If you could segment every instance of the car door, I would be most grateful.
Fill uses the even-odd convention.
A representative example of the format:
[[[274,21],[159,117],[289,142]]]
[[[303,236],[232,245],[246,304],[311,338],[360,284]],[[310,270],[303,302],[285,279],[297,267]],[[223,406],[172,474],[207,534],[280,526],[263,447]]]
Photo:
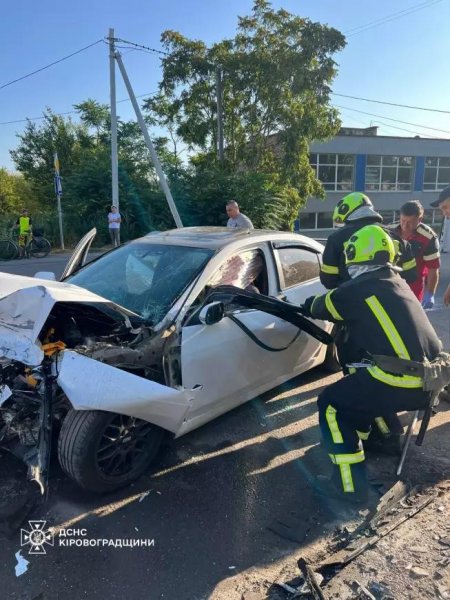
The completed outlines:
[[[279,275],[280,289],[280,297],[296,305],[302,304],[308,297],[324,293],[324,289],[319,279],[320,265],[320,252],[313,247],[305,244],[297,244],[282,242],[272,244],[276,263]],[[292,350],[298,352],[298,358],[301,364],[307,363],[324,354],[326,349],[324,345],[306,333],[302,332],[297,345]],[[331,324],[323,321],[314,321],[318,326],[331,331]],[[292,331],[296,330],[294,326],[289,325]]]
[[[289,349],[278,351],[268,351],[257,344],[226,315],[221,321],[212,325],[201,325],[197,319],[188,318],[182,330],[181,354],[183,386],[190,388],[200,386],[184,427],[183,433],[283,382],[295,375],[299,362],[297,341]],[[258,310],[235,307],[230,312],[263,343],[277,350],[285,347],[296,337],[298,330],[283,320]],[[209,285],[231,284],[245,288],[251,278],[246,276],[245,265],[250,264],[249,249],[227,257],[208,281]],[[273,254],[268,246],[257,249],[264,259],[264,272],[253,281],[260,286],[259,292],[275,296],[279,288],[278,279]]]
[[[69,259],[63,272],[60,278],[61,281],[68,277],[85,264],[91,244],[97,233],[95,226],[88,232],[83,237],[78,243]]]

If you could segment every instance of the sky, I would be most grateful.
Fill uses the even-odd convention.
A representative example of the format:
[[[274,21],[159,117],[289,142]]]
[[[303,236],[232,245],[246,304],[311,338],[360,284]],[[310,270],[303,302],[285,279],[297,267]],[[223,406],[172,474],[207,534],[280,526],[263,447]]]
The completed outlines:
[[[0,166],[15,170],[8,151],[18,146],[17,134],[23,130],[25,122],[7,123],[40,116],[47,106],[57,113],[73,111],[73,105],[92,98],[104,103],[109,102],[109,62],[107,45],[101,43],[37,74],[10,85],[5,84],[106,37],[110,27],[114,27],[116,37],[161,50],[160,37],[164,30],[173,29],[192,39],[200,39],[210,44],[235,35],[238,17],[250,14],[253,2],[249,0],[106,0],[67,0],[60,3],[48,0],[4,0],[0,27]],[[450,78],[446,70],[450,53],[450,36],[447,29],[450,18],[450,0],[301,0],[272,0],[274,9],[283,8],[294,14],[330,25],[347,34],[347,47],[334,57],[338,64],[338,74],[333,85],[333,92],[389,102],[450,111]],[[357,127],[379,125],[378,135],[390,135],[450,138],[450,114],[397,107],[333,96],[333,104],[340,108],[343,125]],[[161,76],[160,60],[156,54],[138,51],[123,50],[123,60],[136,95],[156,92]],[[135,118],[129,101],[118,103],[118,115],[125,120]],[[117,100],[123,100],[128,96],[117,70]],[[376,21],[402,12],[400,17],[374,27]],[[412,124],[389,122],[388,118],[401,120]],[[356,29],[367,24],[366,30]]]

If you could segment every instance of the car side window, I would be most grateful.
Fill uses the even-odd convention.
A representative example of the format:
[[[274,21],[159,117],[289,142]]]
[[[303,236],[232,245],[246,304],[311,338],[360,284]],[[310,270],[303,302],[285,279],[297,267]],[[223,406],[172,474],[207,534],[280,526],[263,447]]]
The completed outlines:
[[[319,259],[317,254],[304,248],[294,247],[284,247],[276,250],[281,268],[284,281],[283,289],[291,287],[312,279],[319,277],[320,269]]]
[[[232,285],[250,291],[254,291],[265,294],[268,294],[268,286],[267,269],[263,253],[257,249],[252,249],[240,253],[230,257],[225,261],[210,280],[207,285],[211,288],[220,285]]]

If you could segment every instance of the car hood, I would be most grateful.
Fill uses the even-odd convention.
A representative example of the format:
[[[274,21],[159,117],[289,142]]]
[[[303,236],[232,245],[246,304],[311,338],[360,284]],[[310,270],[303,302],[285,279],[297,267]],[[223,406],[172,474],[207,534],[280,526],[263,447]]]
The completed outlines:
[[[22,276],[0,273],[0,357],[16,360],[30,366],[38,366],[42,361],[44,355],[38,337],[52,309],[56,303],[65,302],[94,305],[101,312],[102,307],[112,310],[123,319],[135,314],[126,309],[98,295],[76,285]]]

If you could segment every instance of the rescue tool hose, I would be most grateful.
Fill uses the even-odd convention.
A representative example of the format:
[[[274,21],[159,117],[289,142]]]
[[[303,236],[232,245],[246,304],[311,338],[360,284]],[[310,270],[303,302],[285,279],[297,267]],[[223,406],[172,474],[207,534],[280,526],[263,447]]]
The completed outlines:
[[[259,346],[265,350],[272,352],[278,352],[283,351],[289,348],[297,339],[301,333],[300,327],[297,332],[293,338],[288,344],[284,346],[279,348],[275,348],[268,345],[263,342],[249,329],[238,319],[234,315],[230,314],[227,316],[249,337]]]
[[[296,305],[257,293],[243,290],[234,286],[224,286],[226,285],[213,288],[205,300],[204,305],[210,302],[217,301],[221,301],[225,304],[236,304],[242,307],[260,310],[291,323],[307,333],[322,343],[327,345],[334,342],[333,336],[313,323],[301,314],[301,307]],[[293,343],[293,339],[289,345]]]

